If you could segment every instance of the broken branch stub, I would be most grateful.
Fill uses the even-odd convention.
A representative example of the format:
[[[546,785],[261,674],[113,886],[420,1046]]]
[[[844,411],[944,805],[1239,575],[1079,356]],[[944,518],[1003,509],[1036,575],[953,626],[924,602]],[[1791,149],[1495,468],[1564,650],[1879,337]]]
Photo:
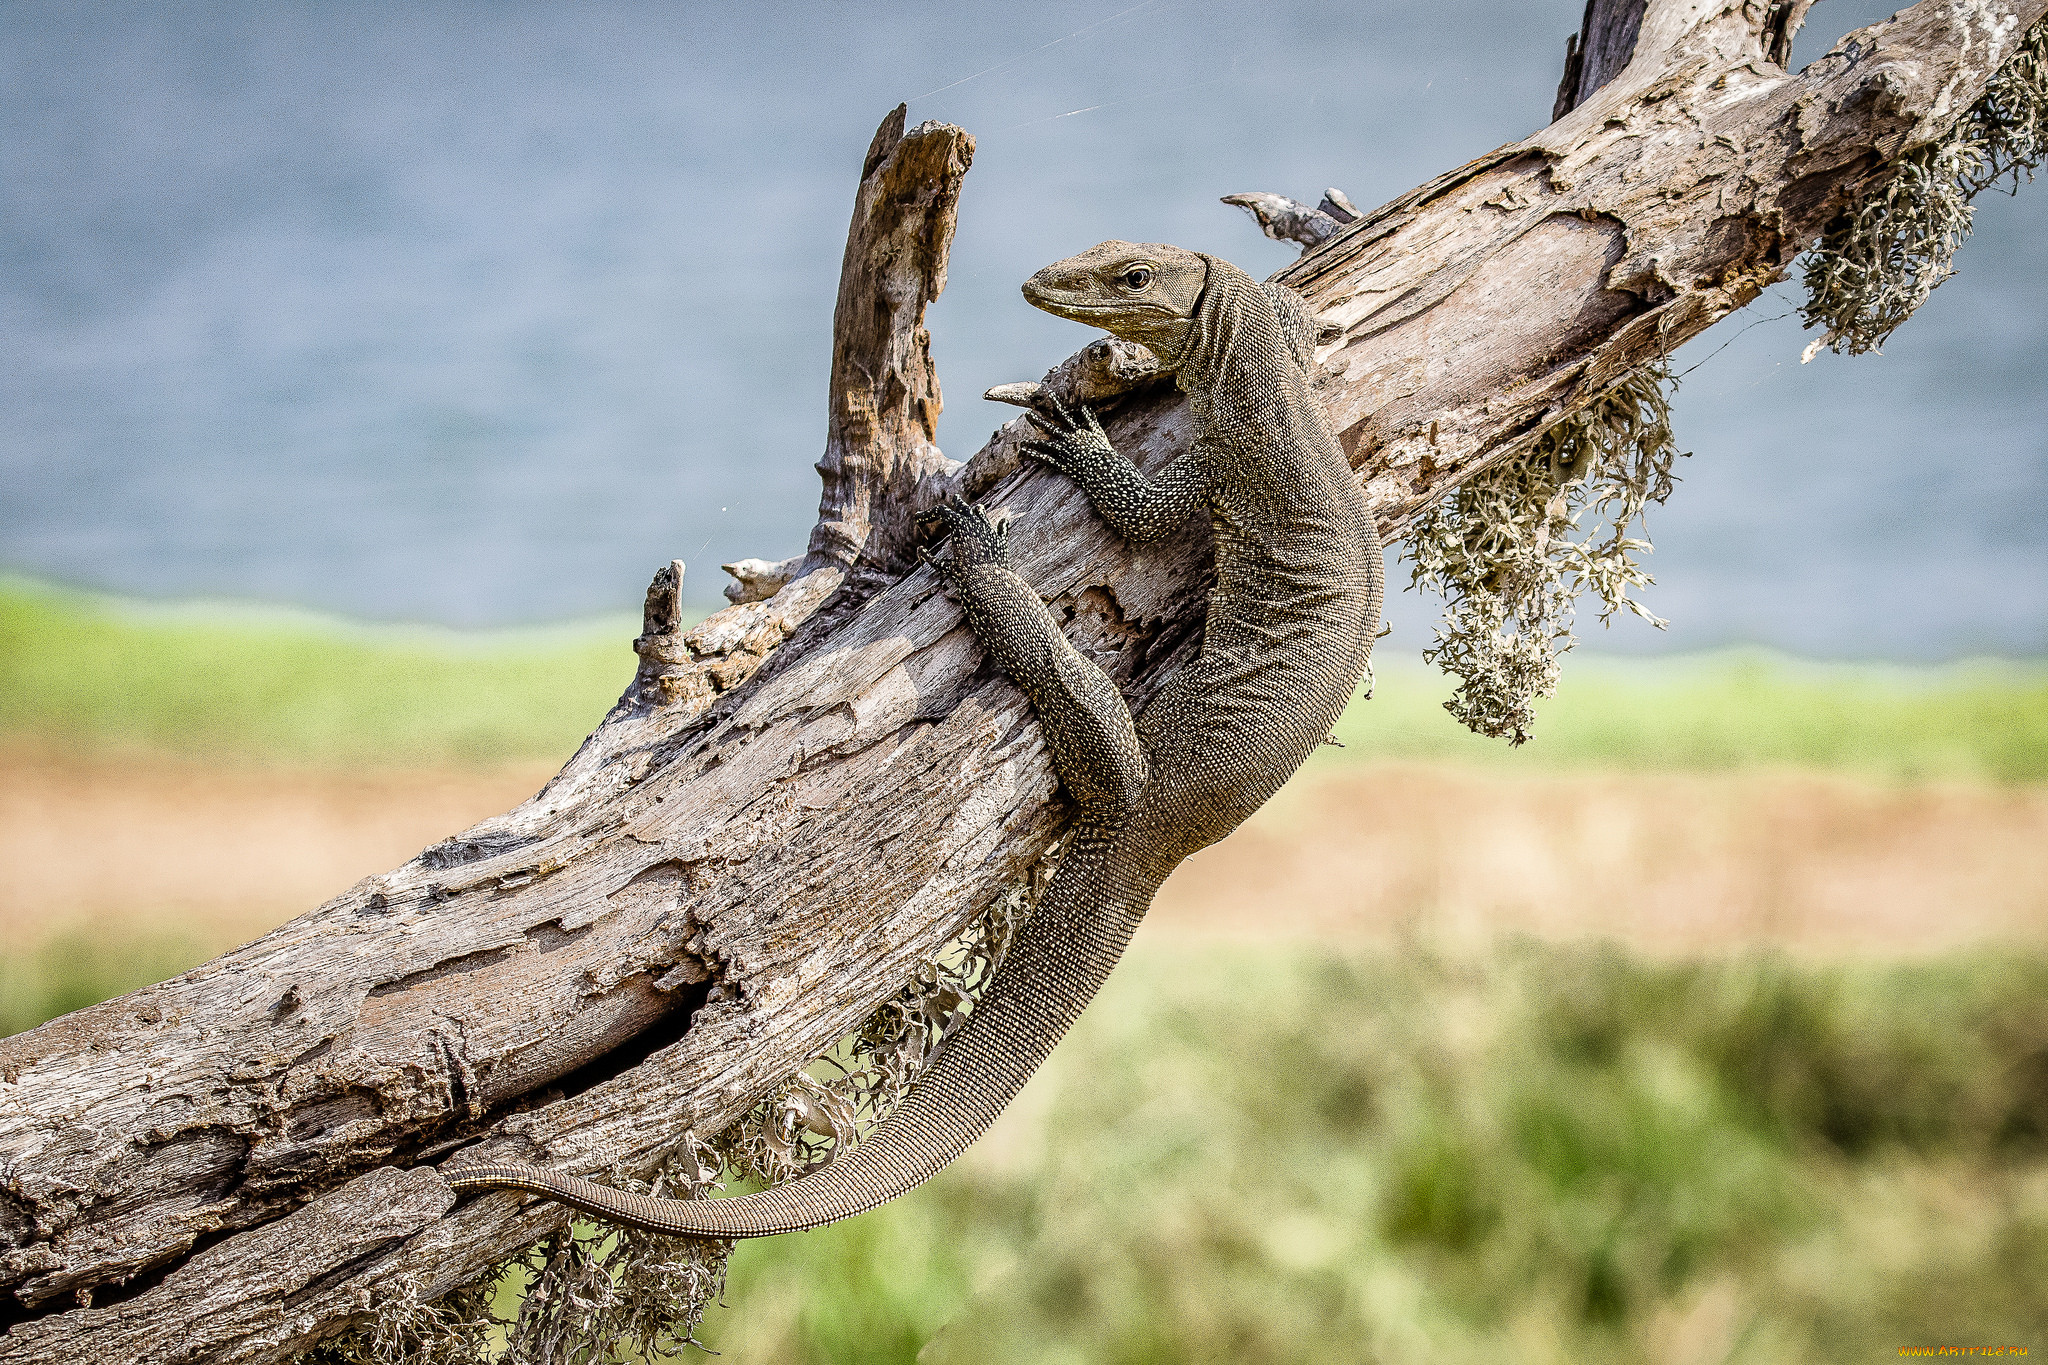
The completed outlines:
[[[816,622],[777,648],[829,569],[682,633],[692,655],[672,701],[629,695],[538,797],[195,972],[0,1043],[0,1283],[15,1299],[0,1363],[117,1359],[139,1362],[284,1360],[400,1287],[424,1299],[467,1282],[563,1222],[560,1210],[504,1191],[466,1201],[423,1223],[386,1219],[357,1238],[307,1239],[287,1269],[256,1253],[293,1215],[355,1220],[365,1173],[395,1165],[413,1182],[450,1153],[541,1161],[579,1174],[647,1174],[691,1131],[713,1134],[870,1015],[926,959],[1037,862],[1064,824],[1029,706],[995,674],[926,569],[887,583],[827,631]],[[1769,65],[1767,24],[1743,9],[1655,1],[1645,9],[1633,62],[1562,121],[1366,213],[1282,273],[1338,333],[1320,349],[1324,400],[1388,536],[1423,506],[1756,295],[1836,212],[1966,109],[2048,0],[1929,1],[1861,33],[1796,77]],[[1198,642],[1207,562],[1206,529],[1142,548],[1116,541],[1071,483],[1013,461],[1023,416],[957,473],[955,482],[1012,515],[1016,566],[1139,706]],[[1116,399],[1106,421],[1118,447],[1151,472],[1185,450],[1191,427],[1181,395],[1158,384]],[[838,479],[902,479],[912,505],[933,487],[916,455],[841,464]]]
[[[826,449],[817,466],[825,486],[801,573],[830,568],[852,575],[858,597],[898,577],[914,565],[918,516],[939,499],[956,466],[935,445],[941,394],[923,313],[944,288],[947,254],[956,224],[960,189],[974,153],[974,139],[957,127],[929,121],[905,133],[905,107],[899,106],[878,130],[866,160],[843,262],[835,321]]]
[[[1273,239],[1295,241],[1307,250],[1319,245],[1347,224],[1357,221],[1362,215],[1341,191],[1333,187],[1326,190],[1322,199],[1314,208],[1287,197],[1267,192],[1249,192],[1223,196],[1221,202],[1244,208],[1252,214],[1266,236]]]
[[[725,586],[724,595],[728,601],[736,605],[765,600],[773,596],[797,577],[803,564],[803,556],[796,556],[785,560],[773,562],[757,558],[746,558],[720,567],[736,581]]]

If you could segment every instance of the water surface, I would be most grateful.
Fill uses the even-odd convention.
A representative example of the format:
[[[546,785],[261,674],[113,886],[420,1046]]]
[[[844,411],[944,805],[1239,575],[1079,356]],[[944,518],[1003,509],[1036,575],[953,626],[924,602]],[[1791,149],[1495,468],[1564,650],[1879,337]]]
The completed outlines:
[[[484,625],[559,620],[632,608],[654,566],[680,555],[698,602],[716,601],[720,560],[799,550],[814,506],[835,278],[858,166],[876,121],[898,100],[977,135],[948,290],[929,318],[947,395],[941,444],[964,457],[1009,413],[977,399],[988,384],[1035,376],[1085,335],[1023,305],[1015,286],[1036,267],[1108,236],[1180,242],[1266,273],[1294,255],[1216,197],[1251,188],[1311,198],[1333,182],[1367,206],[1546,121],[1576,2],[1156,0],[1131,6],[528,4],[196,4],[12,4],[0,10],[0,560],[0,566],[146,596],[209,595],[301,604],[373,618]],[[1796,362],[1806,338],[1793,319],[1725,324],[1680,355],[1685,484],[1653,521],[1664,636],[1632,624],[1596,638],[1601,648],[1655,650],[1754,640],[1817,655],[1909,658],[2048,651],[2048,190],[1986,201],[1961,271],[1880,357]],[[1885,9],[1836,0],[1816,8],[1801,60]],[[1398,648],[1420,648],[1430,605],[1400,603]],[[1790,294],[1750,314],[1787,315]]]

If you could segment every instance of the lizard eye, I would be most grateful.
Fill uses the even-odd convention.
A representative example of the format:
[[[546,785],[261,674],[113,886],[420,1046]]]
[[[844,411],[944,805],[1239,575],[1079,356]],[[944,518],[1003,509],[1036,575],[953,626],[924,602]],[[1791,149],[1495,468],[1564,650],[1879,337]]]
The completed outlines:
[[[1153,278],[1153,271],[1147,266],[1136,266],[1125,272],[1121,278],[1123,284],[1132,291],[1141,291],[1149,286]]]

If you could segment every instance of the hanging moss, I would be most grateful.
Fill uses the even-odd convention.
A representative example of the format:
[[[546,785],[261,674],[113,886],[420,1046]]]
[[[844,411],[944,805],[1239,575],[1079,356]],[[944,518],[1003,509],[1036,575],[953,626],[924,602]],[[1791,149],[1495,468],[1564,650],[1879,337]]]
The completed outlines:
[[[1603,623],[1621,608],[1662,626],[1629,592],[1653,581],[1636,560],[1650,545],[1628,533],[1647,505],[1669,496],[1674,449],[1665,392],[1669,369],[1661,364],[1640,371],[1580,413],[1555,426],[1529,450],[1464,483],[1417,518],[1406,541],[1413,583],[1445,594],[1446,614],[1425,657],[1459,679],[1447,709],[1476,733],[1523,743],[1534,725],[1534,701],[1554,694],[1561,657],[1572,645],[1577,598],[1590,588],[1601,599]],[[1875,350],[1953,272],[1952,258],[1971,228],[1973,196],[2009,176],[2014,189],[2048,154],[2048,20],[2032,27],[1974,104],[1943,138],[1902,158],[1892,179],[1834,220],[1806,262],[1806,324],[1827,329],[1807,355],[1825,345],[1850,354]],[[1579,517],[1590,507],[1603,526],[1581,537]]]
[[[300,1357],[303,1365],[530,1365],[612,1365],[669,1360],[693,1345],[706,1308],[722,1294],[729,1243],[668,1236],[577,1221],[441,1298],[422,1302],[408,1284],[375,1303],[368,1321]],[[648,1181],[636,1180],[614,1171],[610,1184],[636,1192],[690,1199],[717,1188],[718,1164],[709,1147],[688,1134]],[[495,1308],[506,1296],[516,1296],[516,1313],[507,1320]]]
[[[698,1346],[695,1335],[709,1305],[722,1294],[730,1242],[671,1236],[580,1221],[566,1226],[510,1264],[509,1274],[526,1280],[516,1315],[506,1328],[501,1365],[599,1365],[672,1359],[686,1348]],[[691,1135],[647,1183],[615,1176],[613,1185],[637,1192],[683,1198],[699,1198],[718,1187],[718,1166],[710,1150]]]
[[[1827,329],[1807,350],[1807,359],[1824,346],[1848,355],[1875,351],[1953,272],[1953,258],[1972,227],[1974,196],[2010,175],[2013,192],[2048,153],[2048,20],[2034,26],[1988,84],[1984,94],[1942,138],[1901,158],[1892,179],[1833,220],[1806,261],[1804,280],[1809,295],[1802,311],[1807,326]]]
[[[410,1283],[394,1289],[376,1303],[369,1320],[341,1336],[326,1341],[300,1357],[301,1365],[470,1365],[487,1358],[498,1323],[490,1311],[492,1288],[505,1268],[499,1267],[483,1278],[435,1300],[422,1302]]]
[[[1650,502],[1663,502],[1672,490],[1675,447],[1665,386],[1670,380],[1668,366],[1661,362],[1637,371],[1586,408],[1553,426],[1531,447],[1464,482],[1416,518],[1405,541],[1412,583],[1446,596],[1446,613],[1423,657],[1459,680],[1446,708],[1472,731],[1520,745],[1530,737],[1536,700],[1554,695],[1562,656],[1574,643],[1576,600],[1589,589],[1599,597],[1603,624],[1619,609],[1663,626],[1629,591],[1654,582],[1636,561],[1651,545],[1629,533]],[[1591,508],[1599,525],[1582,535],[1579,520]]]

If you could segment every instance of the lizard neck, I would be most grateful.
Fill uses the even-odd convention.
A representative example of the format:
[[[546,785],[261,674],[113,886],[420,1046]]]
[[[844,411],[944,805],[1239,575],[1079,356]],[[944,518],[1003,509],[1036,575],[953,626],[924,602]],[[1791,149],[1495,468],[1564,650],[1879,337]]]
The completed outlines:
[[[1299,411],[1305,388],[1291,363],[1290,344],[1271,296],[1261,285],[1231,263],[1207,256],[1208,272],[1176,364],[1176,385],[1188,394],[1205,431],[1220,435],[1248,431],[1269,432],[1292,425],[1290,415]]]

